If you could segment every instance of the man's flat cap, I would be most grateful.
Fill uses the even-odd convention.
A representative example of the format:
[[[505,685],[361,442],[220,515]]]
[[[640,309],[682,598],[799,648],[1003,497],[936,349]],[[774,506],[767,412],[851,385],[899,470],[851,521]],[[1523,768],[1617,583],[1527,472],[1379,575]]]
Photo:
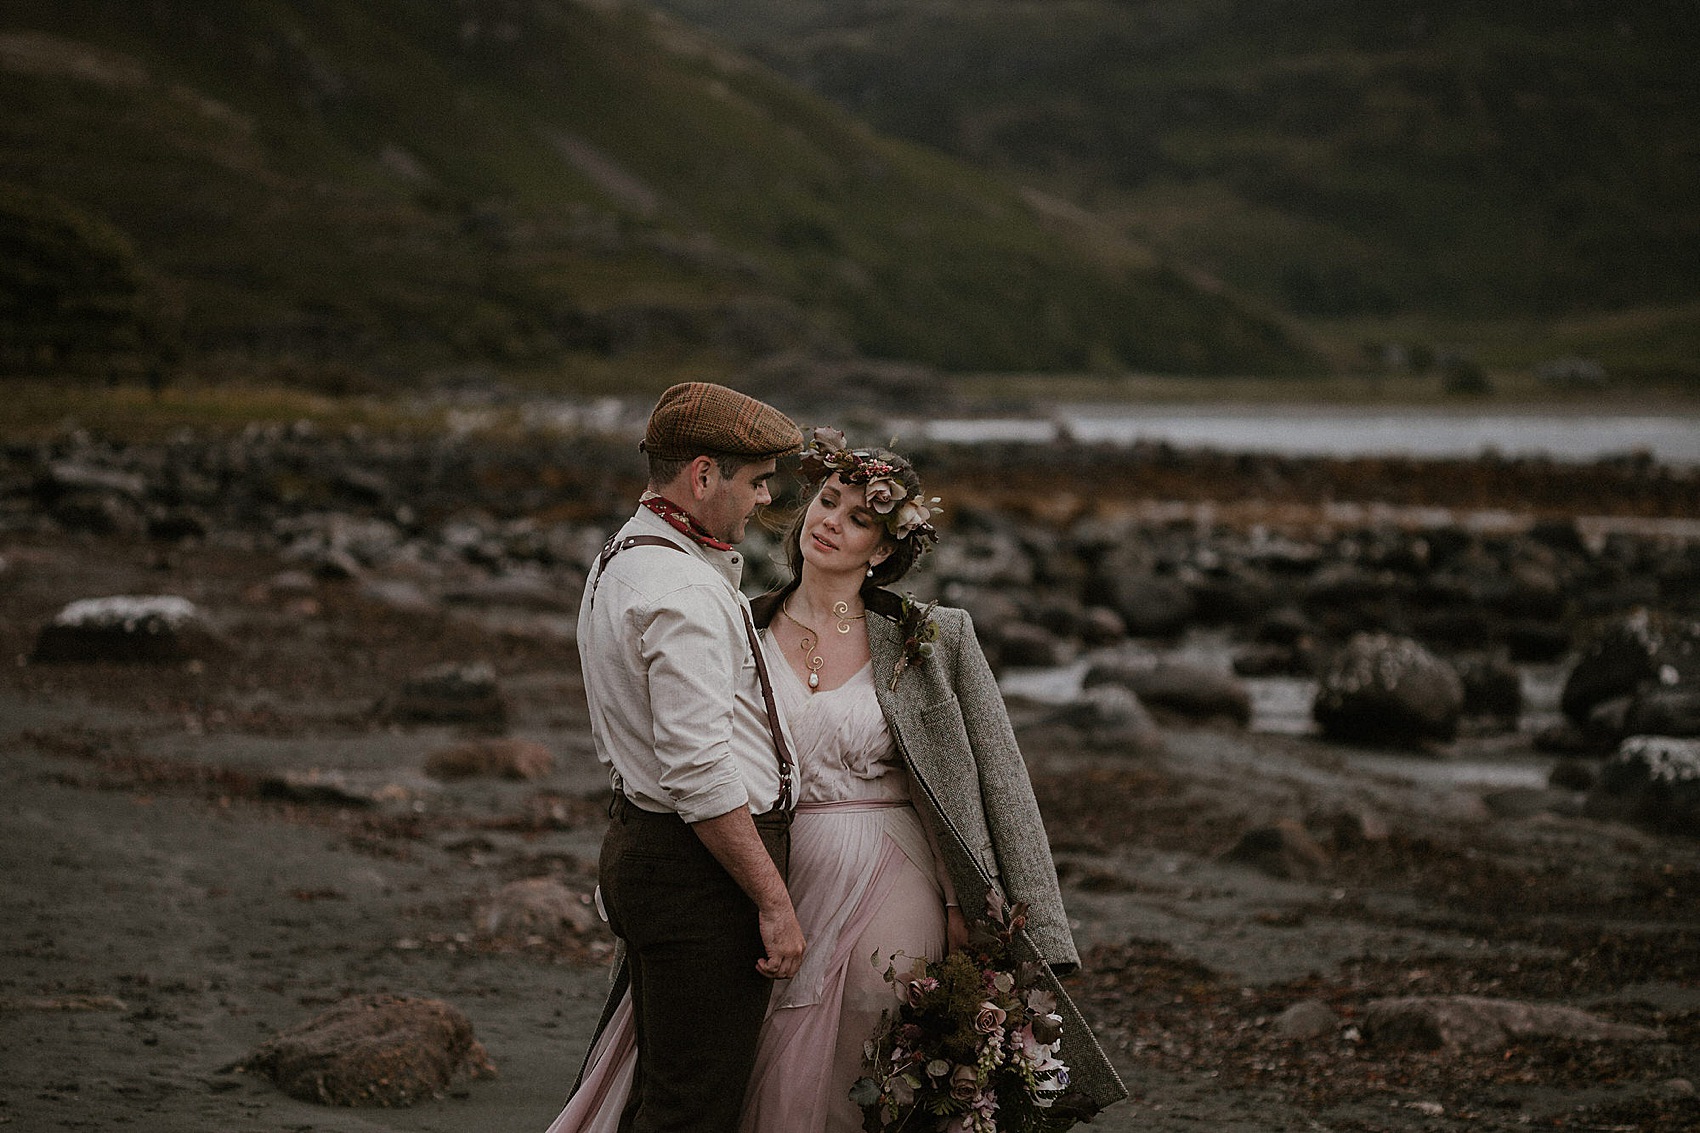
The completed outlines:
[[[641,449],[656,457],[672,460],[687,460],[706,453],[739,455],[759,458],[780,456],[802,448],[802,435],[795,422],[771,406],[732,389],[712,383],[692,382],[673,386],[662,394],[651,414]]]

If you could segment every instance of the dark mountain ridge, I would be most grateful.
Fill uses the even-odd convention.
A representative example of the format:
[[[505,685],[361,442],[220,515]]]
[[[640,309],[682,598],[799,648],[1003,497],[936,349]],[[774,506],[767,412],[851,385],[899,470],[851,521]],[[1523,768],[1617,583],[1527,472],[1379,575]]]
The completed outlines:
[[[320,0],[292,5],[196,0],[14,0],[0,20],[0,233],[11,267],[0,270],[0,361],[9,372],[54,373],[82,353],[110,373],[115,353],[166,359],[207,375],[263,373],[322,384],[417,383],[423,374],[495,369],[574,389],[663,383],[676,373],[731,374],[763,357],[872,355],[949,369],[1034,370],[1124,367],[1195,373],[1281,373],[1323,366],[1285,327],[1010,183],[910,143],[893,141],[706,37],[646,11],[568,0]],[[78,294],[86,265],[97,265],[104,289],[96,302]],[[105,323],[44,317],[94,305]]]
[[[923,5],[887,0],[660,0],[663,7],[729,35],[759,58],[885,130],[1041,184],[1112,219],[1125,234],[1281,308],[1315,320],[1413,317],[1551,319],[1643,308],[1669,308],[1697,339],[1700,250],[1700,25],[1692,5],[1655,0],[1488,3],[1481,0],[1398,0],[1369,6],[1337,0],[943,0]]]

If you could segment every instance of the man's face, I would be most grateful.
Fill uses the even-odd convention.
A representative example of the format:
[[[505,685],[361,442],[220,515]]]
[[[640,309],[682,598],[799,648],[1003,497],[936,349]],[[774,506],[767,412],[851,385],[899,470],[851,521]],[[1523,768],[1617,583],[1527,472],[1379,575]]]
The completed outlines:
[[[737,543],[743,539],[748,521],[757,509],[772,502],[768,482],[776,473],[776,459],[769,458],[744,465],[732,477],[723,476],[716,464],[711,463],[708,475],[709,483],[700,503],[697,518],[711,535],[727,543]]]

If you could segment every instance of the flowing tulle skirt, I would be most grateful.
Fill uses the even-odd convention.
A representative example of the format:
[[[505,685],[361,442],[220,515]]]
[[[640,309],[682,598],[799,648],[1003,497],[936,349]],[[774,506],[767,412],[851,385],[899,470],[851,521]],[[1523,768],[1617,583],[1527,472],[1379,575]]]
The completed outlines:
[[[777,984],[745,1101],[740,1133],[860,1133],[861,1113],[847,1097],[851,1084],[860,1076],[864,1043],[895,998],[883,975],[893,956],[940,958],[946,949],[943,905],[930,847],[918,816],[910,804],[881,800],[802,805],[793,826],[790,885],[809,949],[797,978]],[[584,1081],[547,1133],[614,1133],[629,1092],[636,1056],[630,999],[622,1002],[591,1054]]]

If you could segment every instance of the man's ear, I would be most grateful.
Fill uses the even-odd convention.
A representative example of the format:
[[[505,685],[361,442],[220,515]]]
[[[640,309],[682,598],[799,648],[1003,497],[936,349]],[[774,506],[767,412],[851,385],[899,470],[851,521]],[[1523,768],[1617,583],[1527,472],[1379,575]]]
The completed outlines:
[[[694,498],[699,501],[704,499],[716,481],[719,471],[717,463],[712,457],[705,455],[698,455],[688,467],[690,487]]]

